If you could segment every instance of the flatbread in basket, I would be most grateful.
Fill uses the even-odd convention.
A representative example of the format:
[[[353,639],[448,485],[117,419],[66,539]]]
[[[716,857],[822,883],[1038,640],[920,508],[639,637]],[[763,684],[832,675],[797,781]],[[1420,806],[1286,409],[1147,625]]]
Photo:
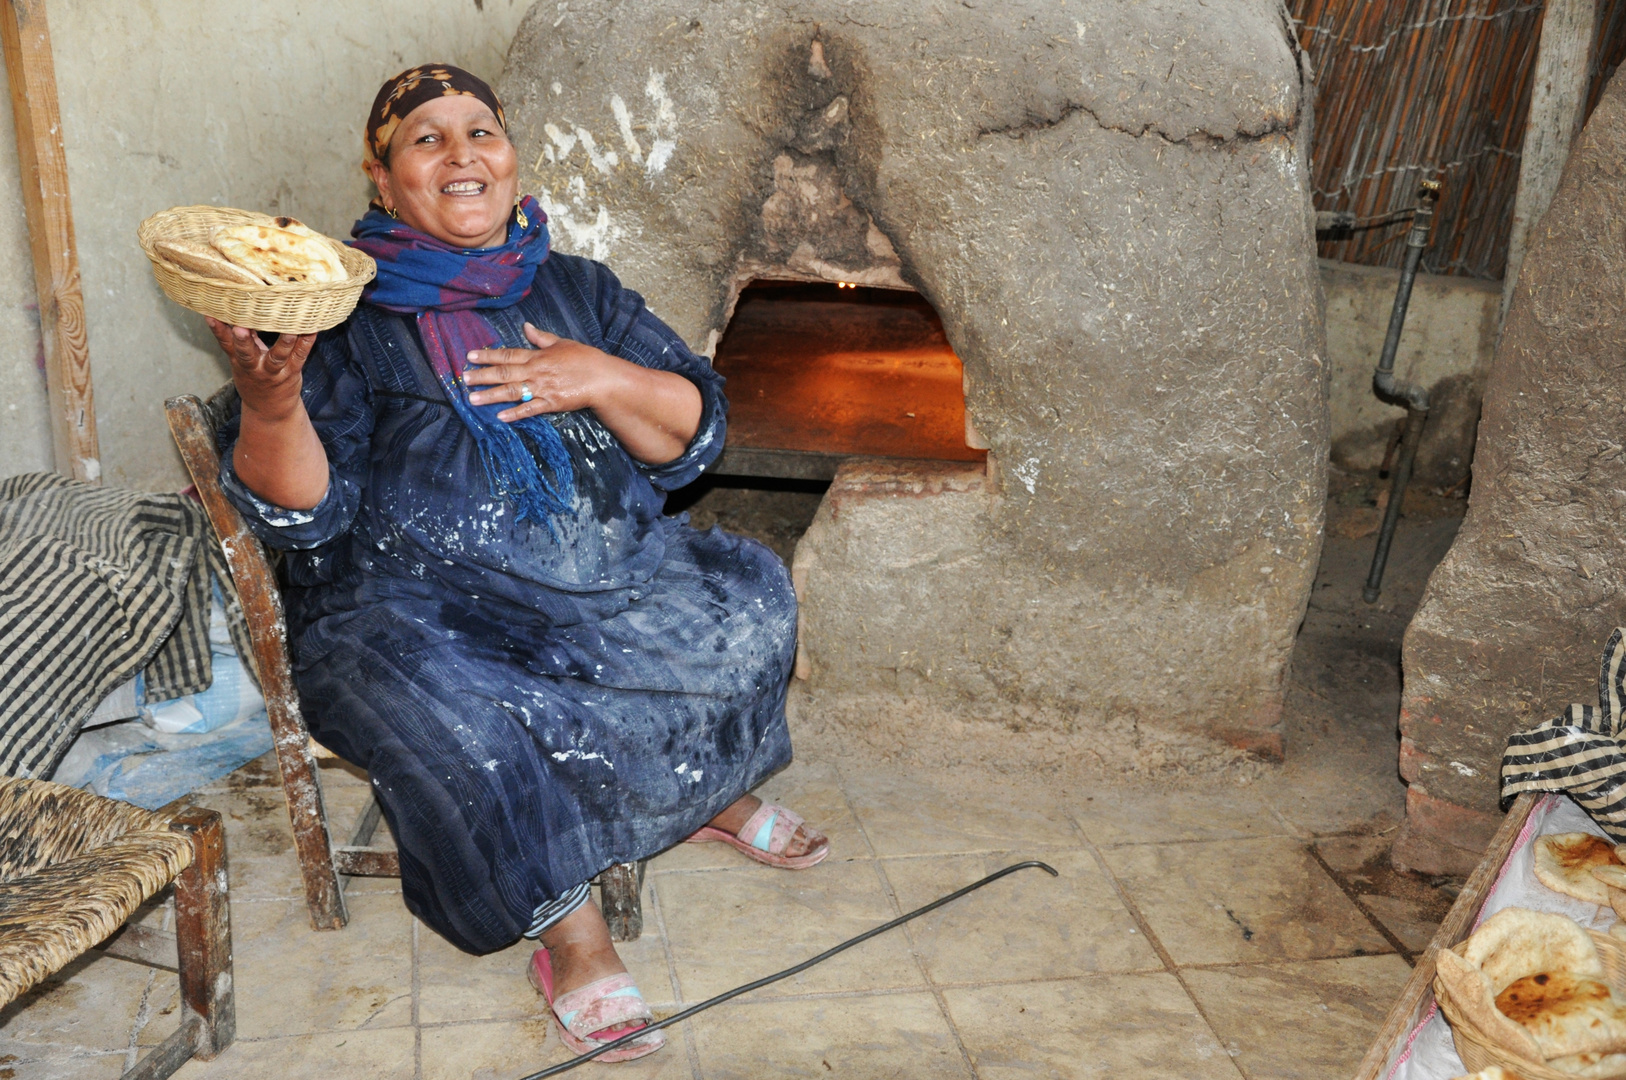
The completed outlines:
[[[1607,935],[1590,933],[1566,916],[1511,907],[1490,917],[1467,941],[1436,956],[1435,995],[1450,1024],[1459,1053],[1470,1069],[1499,1065],[1529,1080],[1579,1077],[1592,1080],[1626,1077],[1626,946]]]
[[[229,208],[194,206],[172,208],[149,217],[138,229],[138,237],[164,293],[182,306],[233,324],[269,332],[303,334],[324,330],[343,322],[353,310],[365,285],[377,274],[372,258],[289,219]]]

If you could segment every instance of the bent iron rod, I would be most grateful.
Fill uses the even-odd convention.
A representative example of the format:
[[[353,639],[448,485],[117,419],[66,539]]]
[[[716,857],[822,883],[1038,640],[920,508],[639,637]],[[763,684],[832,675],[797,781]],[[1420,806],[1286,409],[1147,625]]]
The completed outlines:
[[[1373,378],[1374,391],[1380,399],[1405,406],[1408,411],[1396,465],[1392,474],[1390,493],[1368,577],[1363,590],[1363,600],[1374,604],[1380,595],[1382,579],[1406,489],[1409,483],[1430,405],[1428,390],[1418,384],[1397,382],[1393,372],[1395,358],[1421,256],[1428,244],[1431,221],[1440,188],[1439,181],[1424,181],[1407,240],[1407,249],[1383,348]]]
[[[724,992],[685,1010],[636,1030],[574,1058],[526,1076],[521,1080],[541,1080],[563,1073],[651,1032],[676,1024],[714,1006],[751,991],[795,975],[865,941],[943,906],[1014,872],[1030,868],[1042,869],[1052,877],[1058,877],[1058,871],[1042,861],[1030,860],[1008,866],[977,881],[897,918],[854,937],[792,967]]]

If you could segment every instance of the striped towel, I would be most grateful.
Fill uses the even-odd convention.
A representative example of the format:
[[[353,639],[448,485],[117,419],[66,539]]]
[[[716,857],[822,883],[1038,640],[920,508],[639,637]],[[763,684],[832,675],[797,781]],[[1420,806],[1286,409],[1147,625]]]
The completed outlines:
[[[0,775],[49,777],[88,715],[109,692],[144,669],[148,697],[158,701],[204,691],[212,681],[208,633],[211,572],[220,583],[241,655],[250,656],[236,595],[201,506],[183,496],[94,487],[50,473],[31,473],[0,480]]]
[[[1571,704],[1561,716],[1526,732],[1512,734],[1508,741],[1501,768],[1502,796],[1504,801],[1527,791],[1567,792],[1616,843],[1626,843],[1626,744],[1623,740],[1622,704],[1626,699],[1626,629],[1616,628],[1605,645],[1598,685],[1598,706]]]

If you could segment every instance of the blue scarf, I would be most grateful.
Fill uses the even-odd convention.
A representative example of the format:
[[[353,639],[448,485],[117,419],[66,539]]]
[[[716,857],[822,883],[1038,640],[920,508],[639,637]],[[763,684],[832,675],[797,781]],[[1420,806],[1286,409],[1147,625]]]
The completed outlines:
[[[493,495],[513,501],[519,519],[551,523],[551,516],[571,508],[575,495],[571,459],[556,428],[539,414],[509,424],[496,417],[513,403],[471,404],[462,378],[468,351],[500,346],[500,338],[478,310],[508,308],[529,294],[537,269],[550,253],[546,216],[533,198],[526,195],[515,212],[504,245],[481,249],[464,249],[439,241],[373,208],[354,225],[354,246],[376,259],[378,275],[363,291],[364,300],[388,311],[415,315],[428,360],[450,403],[475,439]]]

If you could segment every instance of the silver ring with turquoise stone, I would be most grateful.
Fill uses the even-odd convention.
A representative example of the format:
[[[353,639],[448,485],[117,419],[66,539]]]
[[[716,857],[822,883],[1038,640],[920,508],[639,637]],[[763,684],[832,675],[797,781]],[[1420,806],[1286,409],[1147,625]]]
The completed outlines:
[[[531,389],[527,383],[522,383],[520,387],[520,402],[525,403],[530,402],[534,396]]]

